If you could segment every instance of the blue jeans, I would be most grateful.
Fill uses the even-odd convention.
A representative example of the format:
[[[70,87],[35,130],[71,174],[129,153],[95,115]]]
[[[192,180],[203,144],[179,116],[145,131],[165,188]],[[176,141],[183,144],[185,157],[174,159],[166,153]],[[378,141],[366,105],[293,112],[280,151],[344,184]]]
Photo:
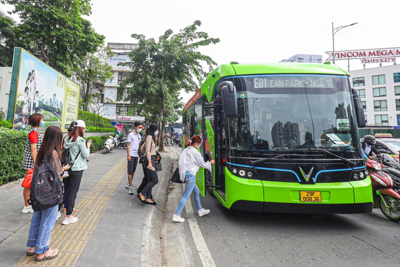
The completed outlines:
[[[185,176],[185,182],[186,184],[185,191],[180,201],[177,209],[175,213],[175,215],[179,215],[184,207],[188,199],[193,191],[194,191],[194,195],[195,201],[197,205],[198,210],[201,210],[202,208],[200,201],[199,189],[195,183],[196,179],[196,176],[190,175],[191,174]]]
[[[32,216],[30,230],[27,245],[29,247],[35,247],[35,254],[42,254],[46,252],[49,248],[51,233],[56,221],[57,217],[58,209],[58,204],[52,207],[42,211],[35,211]]]

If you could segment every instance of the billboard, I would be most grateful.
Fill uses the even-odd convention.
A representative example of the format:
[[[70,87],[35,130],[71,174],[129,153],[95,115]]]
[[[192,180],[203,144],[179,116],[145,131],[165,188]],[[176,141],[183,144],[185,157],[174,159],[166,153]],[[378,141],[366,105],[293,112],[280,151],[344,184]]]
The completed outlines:
[[[77,119],[78,115],[80,86],[70,80],[22,48],[14,48],[14,57],[12,71],[12,78],[10,92],[10,98],[8,110],[8,117],[13,119],[14,129],[21,130],[29,130],[28,119],[31,114],[38,113],[44,115],[45,126],[40,128],[40,131],[44,131],[48,127],[52,125],[60,127],[65,133],[71,122]]]
[[[130,70],[130,67],[128,66],[121,66],[117,65],[121,62],[122,63],[131,62],[127,53],[114,53],[114,56],[110,58],[108,58],[107,63],[111,66],[113,70]]]

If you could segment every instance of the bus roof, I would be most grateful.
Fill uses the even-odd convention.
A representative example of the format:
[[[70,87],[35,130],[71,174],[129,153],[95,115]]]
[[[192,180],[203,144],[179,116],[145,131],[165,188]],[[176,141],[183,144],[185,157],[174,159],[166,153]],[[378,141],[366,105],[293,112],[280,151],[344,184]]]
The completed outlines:
[[[229,64],[222,64],[209,74],[199,90],[195,94],[186,104],[182,112],[184,112],[199,99],[205,94],[209,102],[211,100],[215,85],[222,78],[227,77],[247,75],[274,74],[310,74],[333,75],[339,75],[348,76],[349,74],[338,66],[330,64],[294,63],[276,63],[254,64],[244,64],[233,63]]]

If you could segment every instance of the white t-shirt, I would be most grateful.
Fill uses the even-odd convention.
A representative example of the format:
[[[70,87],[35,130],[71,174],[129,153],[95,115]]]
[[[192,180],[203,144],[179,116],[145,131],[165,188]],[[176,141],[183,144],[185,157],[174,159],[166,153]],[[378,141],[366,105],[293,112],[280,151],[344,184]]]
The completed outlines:
[[[133,130],[128,136],[128,137],[127,141],[131,144],[130,145],[129,155],[132,157],[138,157],[138,153],[139,145],[141,141],[141,137],[140,134],[136,134]]]

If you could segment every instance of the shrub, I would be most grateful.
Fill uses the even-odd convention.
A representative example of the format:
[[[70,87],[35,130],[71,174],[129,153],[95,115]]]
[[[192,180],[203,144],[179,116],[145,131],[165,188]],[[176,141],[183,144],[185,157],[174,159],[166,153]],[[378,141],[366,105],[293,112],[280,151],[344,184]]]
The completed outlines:
[[[111,120],[108,119],[101,116],[99,116],[95,114],[81,110],[79,110],[78,113],[78,118],[85,121],[86,125],[86,126],[89,130],[88,126],[98,127],[102,128],[106,128],[108,129],[112,128],[112,131],[114,131],[114,127],[111,123]]]
[[[6,183],[10,181],[17,180],[24,177],[26,173],[26,170],[22,168],[22,161],[27,137],[27,133],[23,131],[12,130],[0,127],[0,184]]]
[[[0,127],[8,128],[8,129],[12,128],[12,123],[9,121],[5,121],[7,120],[0,119]]]
[[[114,128],[106,128],[91,126],[86,126],[88,132],[112,132],[116,129]]]
[[[104,145],[105,140],[103,138],[104,136],[103,136],[101,137],[96,136],[92,136],[90,137],[86,137],[84,138],[85,140],[90,139],[92,140],[92,143],[90,148],[90,152],[93,153],[97,151],[102,150]],[[108,137],[108,135],[107,134],[105,137],[107,137],[106,140]]]

